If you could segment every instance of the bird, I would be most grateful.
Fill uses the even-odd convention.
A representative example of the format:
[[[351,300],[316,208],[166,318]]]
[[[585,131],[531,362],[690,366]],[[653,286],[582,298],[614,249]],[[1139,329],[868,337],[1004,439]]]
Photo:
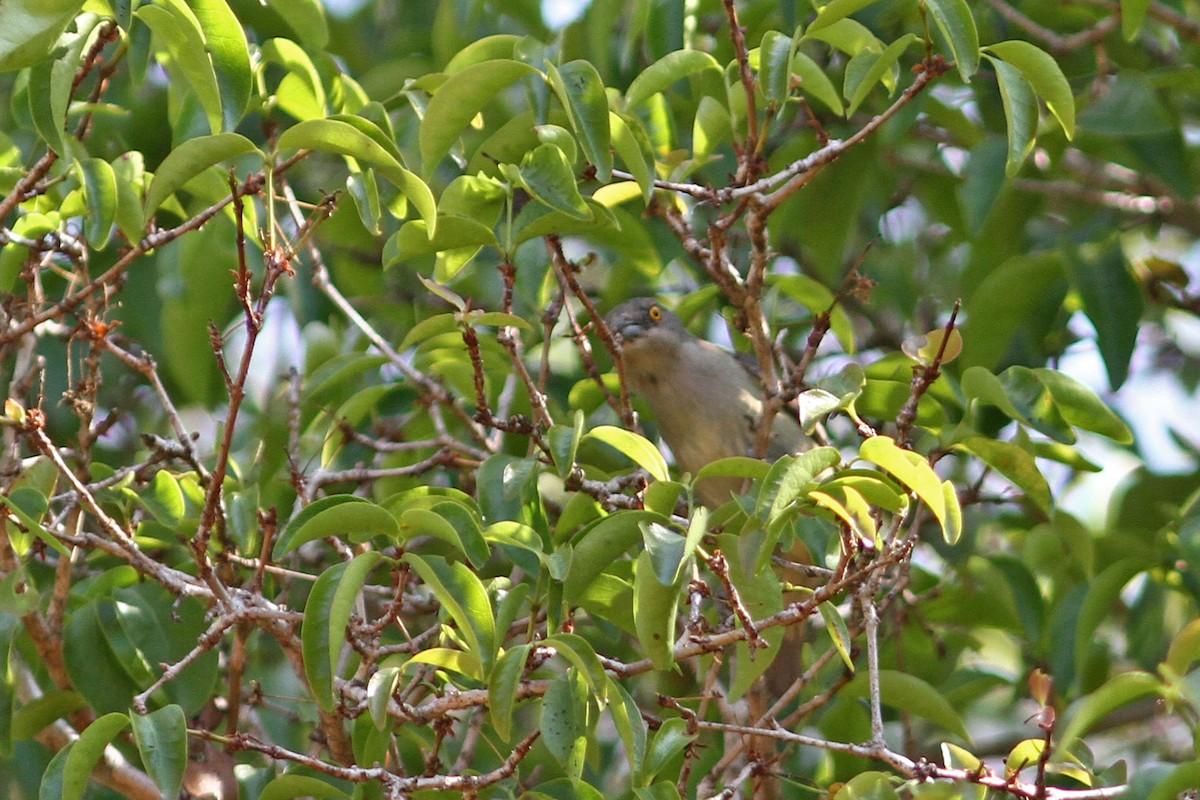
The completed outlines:
[[[620,352],[625,379],[633,392],[643,398],[656,419],[661,436],[670,449],[680,470],[693,475],[712,461],[733,456],[755,456],[756,426],[760,424],[764,405],[761,382],[753,369],[732,353],[691,333],[677,315],[653,298],[636,298],[618,305],[604,318]],[[771,461],[807,448],[811,443],[794,415],[785,412],[774,416],[766,456]],[[707,477],[695,483],[696,496],[703,505],[716,509],[741,491],[744,482],[741,478]]]

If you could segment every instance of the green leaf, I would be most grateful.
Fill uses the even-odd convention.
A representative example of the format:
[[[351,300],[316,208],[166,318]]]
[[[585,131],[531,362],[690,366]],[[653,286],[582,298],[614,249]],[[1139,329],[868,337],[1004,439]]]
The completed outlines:
[[[1129,367],[1145,305],[1142,292],[1130,271],[1120,246],[1114,237],[1105,242],[1083,248],[1067,248],[1067,262],[1071,266],[1074,281],[1083,302],[1083,309],[1096,332],[1097,345],[1104,361],[1110,387],[1114,390],[1118,389],[1128,377]]]
[[[913,714],[936,724],[965,740],[970,741],[970,737],[958,713],[942,692],[920,678],[900,671],[883,669],[878,672],[882,704]],[[866,697],[868,693],[868,674],[860,671],[846,687],[844,695],[854,697]]]
[[[117,213],[118,191],[116,174],[109,162],[96,158],[88,158],[76,162],[80,181],[83,186],[87,203],[87,216],[85,226],[85,235],[91,247],[101,251],[105,249],[111,237]]]
[[[272,557],[277,559],[310,541],[330,536],[357,543],[366,541],[376,536],[382,536],[394,541],[400,538],[401,531],[394,517],[384,508],[364,498],[351,495],[332,495],[313,502],[290,520],[276,541]]]
[[[63,772],[61,800],[82,800],[92,770],[100,759],[105,749],[130,723],[130,717],[123,713],[113,712],[97,719],[81,732],[66,759]]]
[[[779,580],[773,569],[758,566],[759,556],[764,550],[770,555],[771,549],[766,547],[766,534],[760,531],[739,534],[725,533],[718,536],[718,545],[728,564],[728,573],[746,611],[754,619],[763,619],[784,609],[784,598]],[[731,702],[738,702],[773,663],[784,643],[785,629],[779,625],[760,632],[760,642],[752,648],[744,639],[735,645],[733,663],[734,674],[729,683],[728,695]],[[768,645],[764,649],[757,645],[764,642]]]
[[[531,647],[529,644],[521,644],[510,648],[498,659],[488,681],[489,699],[488,706],[493,727],[502,741],[507,743],[512,740],[513,716],[517,698],[517,689],[524,674]]]
[[[764,95],[769,101],[780,103],[790,95],[791,64],[795,43],[793,38],[778,31],[770,30],[763,35],[758,55],[759,82]]]
[[[713,461],[701,468],[694,478],[695,483],[705,477],[737,477],[756,480],[761,480],[767,477],[771,469],[772,465],[760,459],[744,456],[734,456]]]
[[[260,150],[248,139],[236,133],[218,133],[190,139],[177,147],[165,158],[156,171],[146,194],[144,213],[147,219],[172,195],[189,181],[213,165],[251,153],[263,156]],[[140,11],[152,6],[141,6]]]
[[[601,706],[607,701],[608,683],[604,667],[591,644],[579,635],[571,633],[558,633],[547,637],[539,644],[550,647],[571,664],[586,681],[592,695]]]
[[[279,18],[296,34],[302,44],[315,51],[323,51],[328,43],[329,35],[328,26],[323,7],[319,0],[267,0],[267,5],[277,12]]]
[[[571,218],[587,222],[592,219],[592,212],[579,193],[576,177],[562,150],[553,144],[541,144],[525,156],[519,169],[519,180],[531,195],[546,206]]]
[[[961,77],[968,82],[978,69],[980,57],[978,34],[974,19],[966,0],[923,0],[924,5],[933,17],[938,27],[950,46],[951,52]]]
[[[403,542],[419,536],[429,536],[448,543],[467,558],[476,569],[481,569],[490,556],[490,551],[482,533],[482,527],[478,518],[460,504],[453,502],[444,502],[429,509],[421,508],[408,508],[399,517],[400,529],[399,537]]]
[[[555,469],[560,478],[566,479],[574,467],[579,443],[582,436],[585,420],[583,412],[577,409],[573,419],[573,426],[559,425],[553,425],[547,433],[547,439],[554,462]]]
[[[615,426],[599,426],[587,432],[584,436],[584,440],[593,440],[605,443],[624,455],[646,471],[657,480],[669,480],[669,472],[664,458],[657,448],[645,438],[639,435]]]
[[[64,57],[42,61],[29,71],[29,83],[26,91],[31,118],[38,133],[57,154],[67,152],[64,132],[75,70]],[[0,6],[0,15],[5,7]]]
[[[519,61],[504,59],[494,59],[472,65],[450,76],[436,91],[430,99],[420,124],[419,146],[424,174],[430,176],[470,121],[502,92],[518,80],[536,71],[533,67]]]
[[[1159,679],[1148,673],[1136,671],[1118,674],[1097,689],[1091,692],[1068,710],[1067,722],[1056,745],[1056,752],[1063,754],[1070,753],[1077,740],[1110,713],[1145,697],[1162,693],[1163,687]]]
[[[298,798],[320,798],[324,800],[332,800],[340,798],[349,798],[350,795],[336,787],[318,778],[293,774],[286,774],[269,781],[258,796],[259,800],[294,800]]]
[[[65,557],[70,557],[70,550],[40,523],[49,509],[49,501],[43,493],[31,486],[20,486],[10,491],[7,495],[0,495],[0,505],[8,508],[18,519],[24,527],[42,541]]]
[[[641,524],[650,522],[669,523],[669,518],[649,511],[631,510],[618,512],[602,518],[589,526],[576,541],[572,553],[571,561],[564,579],[564,599],[571,604],[577,604],[592,582],[618,559],[642,540]]]
[[[1001,441],[982,436],[971,436],[954,446],[977,456],[985,463],[1003,475],[1024,492],[1029,499],[1046,514],[1051,513],[1053,501],[1049,485],[1037,466],[1033,456],[1027,450],[1013,443]]]
[[[1124,588],[1134,577],[1146,571],[1149,565],[1141,558],[1125,558],[1109,565],[1088,582],[1085,596],[1076,618],[1074,649],[1076,664],[1082,665],[1095,644],[1097,631],[1103,621],[1110,618]]]
[[[654,162],[649,143],[642,131],[634,132],[639,123],[614,112],[610,116],[609,121],[613,147],[634,179],[642,193],[644,202],[648,205],[653,194]],[[705,101],[716,102],[706,97],[702,99],[696,116],[699,121],[700,110],[706,108]]]
[[[1035,141],[1038,115],[1035,95],[1030,85],[1017,68],[985,53],[995,68],[1006,119],[1008,154],[1006,162],[1006,174],[1010,177],[1016,175],[1028,154],[1032,151]]]
[[[437,226],[437,235],[432,237],[424,219],[415,219],[404,224],[383,246],[383,268],[387,269],[410,259],[463,248],[498,247],[499,243],[493,230],[471,218],[439,212]]]
[[[836,114],[842,117],[845,113],[845,108],[835,86],[821,67],[807,55],[798,50],[792,54],[791,68],[793,72],[799,79],[799,86],[800,90],[818,100]]]
[[[170,54],[172,64],[186,80],[205,112],[211,133],[216,134],[225,130],[222,94],[213,63],[208,53],[203,30],[195,13],[181,0],[161,0],[156,5],[142,4],[134,14],[151,29],[156,39],[162,43]]]
[[[1174,766],[1168,774],[1159,778],[1156,782],[1153,789],[1147,797],[1147,800],[1174,800],[1181,797],[1187,797],[1190,792],[1186,790],[1200,788],[1200,762],[1194,760]]]
[[[1026,352],[1039,353],[1039,338],[1053,323],[1045,318],[1049,313],[1058,313],[1060,303],[1067,290],[1065,256],[1059,250],[1042,253],[1015,256],[994,267],[971,294],[965,305],[968,319],[962,328],[964,348],[960,363],[994,369],[1013,360],[1004,360],[1015,344],[1023,345]],[[1048,301],[1053,304],[1051,312],[1046,309]]]
[[[582,774],[587,746],[588,718],[588,696],[586,683],[577,670],[572,669],[552,680],[542,701],[540,727],[543,742],[571,780],[578,780]]]
[[[175,797],[179,795],[188,761],[187,730],[187,719],[180,705],[172,704],[158,709],[146,715],[130,714],[134,737],[143,767],[164,797]]]
[[[1011,40],[988,45],[985,49],[1004,62],[1016,68],[1038,97],[1042,99],[1059,123],[1067,139],[1073,139],[1075,130],[1075,110],[1073,96],[1068,82],[1057,62],[1047,53],[1031,43],[1021,40]],[[1000,87],[1004,91],[1003,79]]]
[[[189,5],[198,21],[203,35],[206,51],[211,60],[220,96],[223,113],[223,130],[232,131],[244,115],[251,95],[253,79],[247,41],[242,25],[225,0],[189,0]]]
[[[466,640],[469,653],[478,660],[483,674],[474,677],[486,680],[489,676],[496,649],[493,611],[486,590],[478,577],[460,562],[452,563],[438,556],[418,556],[410,552],[403,555],[403,562],[408,563],[435,595],[445,611],[454,619]]]
[[[919,454],[900,448],[891,437],[877,436],[867,439],[860,447],[860,456],[875,463],[889,472],[901,483],[910,489],[930,510],[939,521],[948,542],[952,542],[957,536],[954,520],[962,520],[957,501],[952,494],[948,497],[940,479],[924,457]]]
[[[1200,619],[1190,621],[1175,637],[1170,645],[1164,662],[1176,676],[1183,676],[1187,674],[1193,663],[1200,659]]]
[[[916,34],[908,33],[893,42],[877,57],[872,55],[870,65],[856,82],[852,83],[850,78],[851,72],[847,68],[846,94],[850,97],[846,113],[850,116],[866,98],[875,85],[882,80],[892,70],[902,54],[908,47],[919,40]],[[864,58],[868,54],[864,53],[854,58]]]
[[[586,160],[596,168],[596,178],[603,183],[610,181],[613,164],[608,100],[603,82],[595,67],[587,61],[576,59],[556,69],[551,65],[548,69],[551,83],[559,93],[561,102],[567,111],[573,128],[582,145]]]
[[[391,661],[394,656],[389,656],[369,679],[367,689],[367,706],[376,730],[381,731],[388,729],[390,720],[388,713],[389,704],[396,689],[402,672],[401,667],[392,665]]]
[[[38,796],[39,800],[62,800],[64,788],[64,780],[66,763],[77,742],[71,741],[61,750],[51,758],[42,775]]]
[[[0,72],[11,72],[36,64],[48,55],[69,23],[73,20],[84,4],[83,0],[5,0],[0,6]]]
[[[649,556],[657,580],[664,586],[672,586],[676,584],[687,562],[685,537],[667,526],[652,522],[641,525],[645,549]]]
[[[827,27],[873,3],[878,0],[832,0],[818,10],[818,17],[809,27],[806,32],[806,36]]]
[[[394,145],[387,141],[377,127],[363,118],[342,117],[303,121],[285,131],[279,138],[278,149],[302,148],[339,154],[374,164],[382,175],[395,185],[414,206],[432,237],[436,234],[437,218],[436,201],[428,185],[415,174],[403,167],[397,157]]]
[[[855,666],[850,655],[850,650],[852,643],[848,628],[837,608],[831,602],[825,602],[817,605],[825,624],[825,629],[847,669],[851,672],[855,672]]]
[[[664,586],[657,576],[650,554],[644,550],[636,560],[634,582],[634,622],[642,648],[657,670],[669,670],[675,667],[673,651],[675,640],[677,608],[686,582],[681,580],[669,586]]]
[[[638,74],[631,83],[625,93],[626,108],[632,110],[656,94],[664,91],[678,81],[703,70],[714,70],[720,73],[721,68],[718,62],[708,53],[696,50],[679,50],[667,54]]]
[[[88,706],[86,699],[77,692],[68,690],[51,690],[27,703],[12,715],[11,736],[14,741],[31,739],[52,723]]]
[[[636,775],[640,773],[644,761],[647,743],[647,726],[641,715],[640,709],[633,698],[621,683],[607,675],[608,695],[611,700],[608,705],[608,709],[626,752],[630,767],[630,773]]]
[[[278,37],[267,40],[260,46],[260,53],[264,64],[274,63],[280,65],[289,73],[280,83],[276,94],[281,109],[298,120],[316,119],[326,116],[326,95],[322,81],[316,67],[309,56],[301,46],[289,39]]]
[[[673,717],[664,720],[651,741],[644,760],[643,773],[634,780],[644,785],[650,785],[657,776],[690,744],[694,741],[695,736],[687,732],[688,723],[680,717]]]
[[[817,447],[794,456],[778,460],[762,483],[763,487],[758,497],[756,512],[770,526],[789,505],[801,497],[806,488],[813,482],[820,473],[837,465],[841,460],[840,453],[833,447]]]
[[[512,34],[495,34],[477,39],[461,49],[448,61],[443,71],[448,75],[453,75],[474,64],[491,60],[510,60],[514,58],[515,49],[522,37]]]
[[[316,703],[325,711],[332,711],[337,705],[334,680],[351,613],[368,574],[384,557],[378,552],[371,551],[358,556],[354,560],[337,564],[324,571],[314,583],[306,602],[301,630],[301,640],[306,678]]]
[[[1131,444],[1133,440],[1132,432],[1119,416],[1114,412],[1087,386],[1064,373],[1046,368],[1037,368],[1032,371],[1041,384],[1048,390],[1063,418],[1073,426],[1105,436],[1120,444]]]

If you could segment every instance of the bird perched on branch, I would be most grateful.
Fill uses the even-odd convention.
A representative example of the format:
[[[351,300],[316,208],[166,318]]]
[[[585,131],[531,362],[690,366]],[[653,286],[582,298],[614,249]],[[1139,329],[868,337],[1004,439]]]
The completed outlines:
[[[690,333],[678,316],[651,298],[637,298],[615,307],[606,318],[606,324],[616,337],[628,385],[647,402],[658,423],[663,438],[672,451],[681,470],[695,475],[702,467],[720,458],[755,455],[756,427],[761,421],[763,407],[762,386],[752,367],[733,354]],[[811,441],[803,432],[796,418],[785,411],[774,416],[766,457],[772,460],[807,448]],[[700,480],[695,487],[699,500],[709,507],[720,506],[741,489],[742,478],[709,478]]]

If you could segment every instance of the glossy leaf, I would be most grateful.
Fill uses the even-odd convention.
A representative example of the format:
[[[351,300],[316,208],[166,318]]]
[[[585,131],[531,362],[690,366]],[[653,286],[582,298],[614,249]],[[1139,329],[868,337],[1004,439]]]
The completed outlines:
[[[158,5],[142,4],[134,14],[153,31],[155,38],[161,42],[169,52],[172,64],[186,80],[205,112],[211,133],[215,135],[225,130],[225,115],[221,91],[213,63],[207,51],[205,37],[199,20],[191,8],[179,0],[163,0]]]
[[[187,720],[181,706],[172,704],[158,709],[144,716],[136,714],[130,715],[135,742],[144,768],[164,797],[175,797],[179,795],[188,759],[187,730]]]
[[[634,619],[639,641],[643,650],[658,671],[674,669],[674,651],[677,607],[682,595],[683,581],[665,587],[658,579],[649,553],[643,551],[636,560],[634,587]]]
[[[964,0],[924,0],[924,5],[933,18],[938,28],[949,44],[954,61],[960,75],[964,81],[969,81],[978,69],[980,59],[978,34],[974,19],[969,6]]]
[[[953,494],[947,495],[941,481],[925,459],[920,455],[898,447],[890,437],[876,436],[868,439],[860,446],[860,456],[884,468],[909,489],[927,506],[941,524],[946,541],[953,543],[960,532],[961,516],[956,499]]]
[[[607,707],[626,751],[631,773],[636,774],[640,772],[644,760],[647,744],[647,727],[633,698],[621,683],[610,676],[606,676],[610,701]]]
[[[551,144],[541,144],[524,158],[518,172],[520,182],[533,197],[551,209],[574,219],[590,222],[592,214],[579,192],[575,175],[562,150]]]
[[[986,50],[1008,64],[1016,68],[1038,97],[1042,99],[1055,117],[1068,139],[1073,138],[1075,129],[1075,116],[1074,101],[1070,86],[1059,65],[1050,55],[1031,43],[1021,40],[1011,40],[987,45]],[[1001,84],[1002,91],[1009,78],[1004,77]]]
[[[933,723],[970,742],[970,737],[957,711],[939,690],[917,676],[894,670],[883,669],[878,673],[882,704],[916,715]],[[847,695],[858,697],[867,697],[867,674],[860,671],[846,688]]]
[[[763,36],[758,52],[759,68],[759,80],[764,96],[770,101],[778,103],[786,99],[790,92],[791,63],[793,50],[795,46],[792,37],[776,31],[767,31]]]
[[[490,720],[497,734],[503,742],[511,742],[513,733],[513,718],[517,697],[518,686],[524,675],[531,647],[526,643],[509,648],[498,660],[488,680]]]
[[[308,542],[329,536],[355,542],[364,542],[375,536],[382,536],[394,540],[400,537],[401,531],[395,519],[383,508],[362,498],[351,495],[332,495],[313,502],[288,522],[276,541],[273,553],[278,558]]]
[[[1005,114],[1008,148],[1005,172],[1010,177],[1016,175],[1024,161],[1032,150],[1035,142],[1038,117],[1036,101],[1032,88],[1019,69],[985,52],[993,65],[999,85]]]
[[[602,518],[588,528],[576,542],[564,584],[564,597],[570,603],[577,602],[593,580],[621,556],[642,540],[641,524],[655,522],[666,524],[670,520],[658,514],[645,511],[623,511]]]
[[[595,67],[587,61],[578,60],[567,63],[557,70],[550,68],[551,82],[560,93],[560,97],[582,146],[586,160],[596,168],[596,176],[599,181],[606,182],[610,180],[613,165],[608,101],[603,82]]]
[[[441,85],[430,99],[420,126],[419,145],[424,173],[431,175],[470,121],[499,94],[520,79],[536,71],[532,66],[515,60],[497,59],[475,64],[455,73]]]
[[[1018,445],[981,436],[971,436],[956,446],[977,456],[985,463],[1013,482],[1040,509],[1046,513],[1050,512],[1053,500],[1049,485],[1039,469],[1032,455],[1023,448]]]
[[[614,426],[599,426],[585,433],[584,439],[602,442],[612,447],[627,457],[657,480],[667,480],[669,476],[667,465],[662,455],[655,446],[642,436]]]
[[[434,593],[443,608],[455,621],[466,640],[469,652],[478,660],[482,671],[481,680],[489,676],[496,648],[493,611],[485,589],[477,576],[461,563],[452,563],[438,556],[419,556],[407,552],[403,558]]]
[[[1078,428],[1100,434],[1120,444],[1131,444],[1134,438],[1129,428],[1113,410],[1101,401],[1089,387],[1061,371],[1038,367],[1033,372],[1050,393],[1055,405],[1067,422]]]
[[[66,759],[63,771],[61,800],[82,800],[92,770],[100,759],[104,750],[122,730],[130,724],[130,718],[124,713],[113,712],[97,719],[80,733],[79,739],[75,741]]]
[[[393,146],[381,137],[377,128],[363,122],[353,123],[344,118],[329,118],[301,122],[285,131],[280,137],[278,144],[279,149],[302,148],[341,154],[375,165],[379,173],[396,186],[414,206],[427,227],[430,236],[436,235],[437,216],[436,203],[431,190],[417,175],[404,168],[396,157]]]
[[[626,108],[633,109],[645,102],[653,95],[666,90],[678,81],[704,70],[713,70],[720,71],[720,65],[710,54],[696,50],[679,50],[666,55],[639,73],[630,84],[625,93]]]
[[[145,203],[144,214],[148,218],[172,195],[189,181],[211,166],[252,153],[263,155],[249,139],[235,133],[218,133],[188,140],[174,149],[158,167],[147,191]],[[139,11],[153,6],[142,6]]]
[[[807,29],[806,36],[823,29],[876,2],[876,0],[833,0],[820,8],[816,19]]]
[[[791,68],[799,81],[799,89],[819,101],[840,117],[846,113],[841,97],[832,82],[821,67],[807,55],[799,50],[792,54]]]
[[[1080,737],[1110,713],[1148,696],[1159,694],[1162,690],[1162,685],[1156,677],[1144,672],[1126,672],[1117,675],[1089,694],[1068,710],[1068,718],[1056,746],[1056,753],[1070,753]]]
[[[221,100],[223,115],[223,130],[233,130],[246,112],[252,89],[252,75],[250,57],[246,38],[242,25],[225,0],[189,0],[189,5],[196,17],[204,38],[205,49],[211,60]]]
[[[428,536],[444,541],[468,559],[476,569],[482,568],[491,554],[483,535],[480,520],[460,505],[452,502],[438,504],[431,509],[411,508],[404,511],[399,518],[400,527],[399,536],[403,542],[419,536]]]
[[[582,774],[587,746],[588,715],[588,699],[586,683],[576,670],[572,669],[552,680],[542,701],[540,728],[543,740],[547,748],[570,778],[577,780]]]
[[[314,698],[323,710],[332,711],[337,701],[334,690],[334,679],[351,613],[368,573],[384,558],[378,552],[367,552],[350,561],[337,564],[324,571],[314,583],[305,606],[304,619],[301,628],[301,640],[306,677]]]
[[[294,800],[298,798],[319,798],[323,800],[331,800],[350,797],[350,795],[327,782],[314,777],[294,774],[287,774],[275,778],[265,785],[259,795],[259,800]]]
[[[0,72],[11,72],[37,63],[47,56],[61,34],[84,4],[82,0],[6,0],[0,7]]]
[[[920,39],[914,34],[910,33],[903,36],[893,42],[881,53],[870,61],[869,66],[857,81],[852,83],[849,77],[851,73],[847,68],[847,82],[845,90],[848,100],[846,113],[851,116],[866,98],[875,85],[885,78],[895,67],[896,63],[907,48]]]

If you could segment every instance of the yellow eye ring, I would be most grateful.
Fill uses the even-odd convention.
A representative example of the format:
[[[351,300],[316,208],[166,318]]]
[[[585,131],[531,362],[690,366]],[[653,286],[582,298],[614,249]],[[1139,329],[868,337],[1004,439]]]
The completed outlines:
[[[661,321],[663,314],[661,307],[654,305],[649,308],[648,315],[652,321],[657,322]]]

